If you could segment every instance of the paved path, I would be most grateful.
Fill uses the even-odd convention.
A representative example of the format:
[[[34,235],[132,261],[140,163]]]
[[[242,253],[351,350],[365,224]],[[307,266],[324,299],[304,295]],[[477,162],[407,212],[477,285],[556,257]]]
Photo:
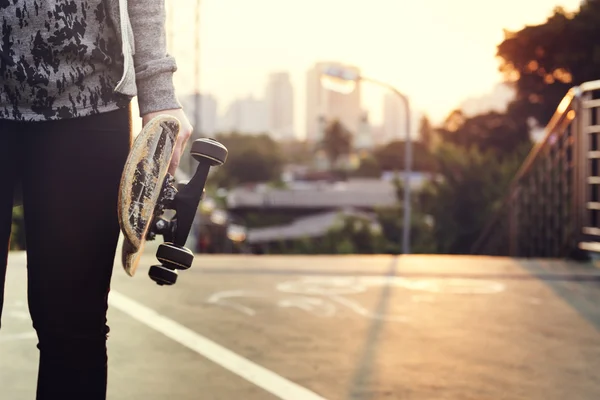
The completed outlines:
[[[600,398],[600,286],[600,271],[588,265],[541,261],[518,261],[502,258],[430,256],[391,257],[387,256],[288,257],[234,256],[197,256],[194,268],[181,274],[177,286],[160,288],[152,283],[143,268],[133,280],[116,267],[109,319],[112,331],[109,343],[110,361],[109,400],[217,400],[419,399],[509,399],[546,400],[571,398],[581,400]],[[37,352],[25,301],[25,256],[21,252],[10,255],[3,329],[0,335],[0,399],[33,400]],[[146,258],[144,265],[154,263],[153,257]]]

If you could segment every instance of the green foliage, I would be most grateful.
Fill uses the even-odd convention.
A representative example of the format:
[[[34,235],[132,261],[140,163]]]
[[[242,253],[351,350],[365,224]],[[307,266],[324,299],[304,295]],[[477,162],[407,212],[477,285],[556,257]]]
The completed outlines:
[[[504,73],[507,81],[513,83],[517,93],[516,100],[510,104],[506,113],[491,112],[468,118],[459,111],[453,112],[437,132],[440,142],[432,147],[441,181],[430,183],[423,194],[423,210],[434,218],[434,241],[442,253],[467,253],[484,226],[498,209],[507,194],[510,182],[532,147],[529,137],[528,120],[533,117],[539,125],[546,125],[569,88],[587,81],[600,79],[600,8],[600,0],[587,0],[578,12],[570,15],[558,7],[545,23],[527,27],[517,32],[505,32],[505,40],[498,46],[498,55],[501,59],[501,69]]]
[[[589,0],[584,3],[579,11],[571,15],[557,7],[546,22],[536,26],[528,26],[517,32],[505,32],[505,39],[498,47],[497,55],[501,58],[501,70],[505,75],[507,81],[514,82],[517,93],[517,100],[509,107],[509,114],[518,119],[535,118],[542,127],[546,125],[569,88],[587,81],[600,79],[600,6],[600,0]]]
[[[427,150],[431,149],[434,143],[434,137],[435,135],[434,130],[427,116],[421,118],[419,130],[419,141],[423,147]]]
[[[375,254],[382,253],[385,249],[387,244],[385,239],[368,218],[350,215],[340,215],[339,219],[336,225],[329,230],[324,236],[316,238],[305,237],[295,240],[290,241],[290,243],[285,245],[281,244],[274,246],[269,246],[269,252],[273,253],[294,254]]]
[[[493,153],[501,157],[506,154],[511,154],[517,149],[525,144],[530,144],[529,133],[529,128],[524,120],[519,120],[514,118],[509,114],[503,114],[496,112],[490,112],[469,118],[466,118],[461,111],[454,111],[446,120],[444,126],[437,131],[439,136],[447,143],[451,143],[466,149],[471,147],[475,147],[484,153]]]
[[[435,155],[439,166],[438,171],[442,179],[429,184],[422,195],[422,210],[433,217],[433,227],[432,231],[438,252],[451,254],[468,253],[472,245],[508,191],[509,185],[530,147],[523,146],[511,156],[499,157],[492,151],[482,152],[474,146],[466,148],[450,143],[442,143],[437,147]]]
[[[269,182],[267,185],[269,188],[276,189],[286,189],[288,188],[288,184],[284,181],[282,179],[278,178]]]
[[[338,223],[327,232],[323,237],[311,238],[306,237],[292,241],[288,244],[279,243],[271,244],[268,248],[269,253],[286,254],[400,254],[402,250],[402,234],[403,220],[401,207],[396,207],[380,209],[376,212],[376,223],[365,217],[352,215],[340,215]],[[420,213],[417,208],[411,220],[411,240],[413,253],[433,253],[437,249],[433,240],[433,230],[428,217]]]
[[[244,225],[249,228],[257,228],[280,225],[290,224],[298,216],[284,212],[250,212],[245,214],[244,219]]]
[[[350,239],[346,237],[336,244],[335,249],[335,254],[356,254],[357,252],[355,248],[354,247],[353,243]]]
[[[517,96],[505,113],[491,112],[469,117],[458,111],[451,113],[441,127],[433,127],[426,117],[420,121],[420,141],[413,143],[413,170],[432,173],[439,177],[427,184],[421,192],[413,193],[410,227],[412,253],[468,253],[484,227],[499,208],[508,193],[510,183],[532,146],[529,136],[530,119],[534,119],[540,125],[546,125],[569,88],[587,81],[600,80],[600,0],[587,0],[578,12],[571,14],[557,8],[544,24],[526,27],[518,32],[505,32],[505,40],[499,45],[497,54],[501,61],[500,69],[515,87]],[[402,205],[403,187],[399,181],[397,188],[398,200],[397,206],[375,210],[381,231],[374,230],[370,220],[353,216],[345,217],[322,238],[307,238],[276,246],[277,251],[310,254],[345,254],[400,253],[402,249],[402,235],[404,220]],[[377,177],[381,170],[403,171],[405,161],[405,141],[395,141],[372,151],[371,155],[363,156],[359,168],[353,174],[357,176]],[[341,157],[350,154],[352,145],[349,133],[337,120],[328,126],[320,149],[325,152],[333,167]],[[300,144],[286,146],[286,158],[294,162],[302,162],[309,159],[311,152]],[[257,166],[256,171],[264,175],[266,171]],[[239,144],[235,141],[230,144],[232,149]]]
[[[384,253],[395,254],[401,254],[403,250],[402,246],[404,223],[404,209],[402,204],[404,191],[403,184],[399,181],[395,181],[397,188],[398,204],[392,207],[381,207],[376,209],[377,218],[382,230],[382,234],[385,239],[386,245]],[[432,225],[431,221],[432,217],[426,214],[422,206],[422,201],[420,193],[412,193],[411,200],[410,235],[411,253],[416,254],[422,254],[435,253],[437,249],[437,245],[434,239]]]
[[[381,166],[379,160],[374,156],[370,154],[364,154],[360,159],[360,163],[358,169],[351,174],[357,177],[374,178],[378,178],[381,176],[382,172]]]
[[[294,248],[293,252],[299,254],[314,254],[314,251],[315,247],[312,240],[310,238],[306,237],[293,242],[293,248]]]
[[[352,252],[360,254],[373,254],[380,253],[383,248],[383,243],[380,231],[378,230],[368,218],[351,215],[341,216],[338,224],[328,232],[326,241],[335,244],[335,253],[349,254],[346,252]]]
[[[334,120],[325,129],[323,141],[321,145],[332,167],[334,167],[341,156],[349,155],[352,148],[352,135],[339,120]]]
[[[287,163],[304,165],[308,164],[312,161],[314,157],[313,150],[312,146],[306,141],[292,140],[288,140],[290,141],[280,142],[281,153],[284,159]]]
[[[228,148],[229,153],[227,162],[222,166],[217,169],[215,174],[211,176],[211,184],[229,188],[239,184],[252,183],[275,181],[279,179],[283,168],[284,161],[279,144],[266,135],[260,135],[258,136],[233,133],[226,135],[218,135],[216,139]]]
[[[395,141],[379,148],[374,151],[374,156],[378,161],[382,169],[387,171],[402,170],[405,168],[405,141]],[[413,158],[412,156],[412,171],[430,172],[435,170],[435,161],[426,146],[421,142],[416,141],[412,143]]]

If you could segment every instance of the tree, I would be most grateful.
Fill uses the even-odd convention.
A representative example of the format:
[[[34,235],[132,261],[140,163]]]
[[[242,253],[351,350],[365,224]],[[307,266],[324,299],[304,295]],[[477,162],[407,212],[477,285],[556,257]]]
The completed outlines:
[[[313,154],[311,149],[311,145],[306,141],[292,140],[284,141],[279,143],[281,150],[282,155],[287,162],[298,164],[309,164],[313,159]]]
[[[384,246],[384,242],[380,232],[373,226],[373,222],[365,217],[354,215],[341,215],[336,226],[331,228],[321,242],[333,245],[329,252],[335,254],[349,254],[353,253],[360,254],[373,254],[382,253]]]
[[[504,74],[507,81],[514,83],[516,90],[516,99],[509,107],[508,113],[514,118],[524,120],[532,116],[542,127],[547,124],[569,88],[587,81],[600,79],[600,15],[600,0],[589,0],[583,3],[578,13],[570,14],[557,7],[545,23],[534,26],[528,26],[517,32],[505,31],[505,39],[498,47],[497,55],[502,59],[500,69]]]
[[[282,171],[284,161],[278,144],[266,135],[253,136],[236,133],[225,135],[218,135],[216,139],[226,146],[229,152],[227,162],[216,170],[215,174],[210,178],[210,183],[223,187],[230,187],[241,184],[248,183],[254,183],[274,181],[279,179]]]
[[[299,254],[378,254],[384,252],[386,245],[385,239],[378,228],[371,219],[364,216],[339,214],[336,224],[329,229],[323,236],[310,238],[304,237],[290,241],[290,246],[286,247],[285,252]],[[269,249],[282,252],[280,245],[279,249]]]
[[[410,249],[412,254],[429,254],[437,252],[437,244],[434,239],[432,226],[430,221],[431,217],[423,213],[421,209],[421,205],[417,200],[417,196],[414,196],[412,204],[410,222]],[[378,221],[382,229],[382,234],[385,240],[384,252],[388,254],[401,254],[403,250],[402,245],[404,222],[403,208],[400,202],[397,206],[391,207],[378,208],[376,211],[378,217]]]
[[[354,176],[360,177],[377,178],[381,177],[382,169],[381,171],[381,166],[377,158],[372,155],[368,154],[361,157],[360,162],[358,169],[354,172]]]
[[[385,241],[384,252],[388,254],[401,254],[403,250],[404,212],[404,185],[402,180],[395,178],[393,182],[395,189],[397,203],[393,206],[377,207],[375,210]],[[411,253],[416,254],[426,254],[435,253],[438,247],[434,237],[431,220],[431,216],[427,214],[423,204],[421,191],[414,193],[411,197],[410,228],[410,243]]]
[[[441,253],[460,254],[468,253],[471,247],[491,217],[497,210],[508,190],[509,185],[530,147],[525,145],[517,149],[514,154],[497,157],[491,149],[484,153],[475,147],[465,148],[452,143],[443,142],[434,150],[441,179],[432,181],[426,187],[421,196],[421,206],[424,213],[433,217],[433,235],[437,244],[437,251]]]
[[[400,171],[404,169],[405,163],[405,141],[394,141],[374,150],[374,156],[378,161],[382,169],[386,171]],[[435,169],[435,162],[430,153],[423,143],[419,141],[412,142],[413,155],[412,170],[424,172],[433,172]]]
[[[442,128],[438,129],[438,134],[445,142],[454,144],[465,149],[474,147],[483,152],[492,152],[501,157],[504,155],[514,153],[516,149],[525,144],[530,145],[529,132],[529,127],[524,119],[516,119],[509,114],[502,114],[494,111],[468,118],[462,112],[458,110],[451,113],[446,120]]]
[[[423,116],[420,121],[419,136],[420,136],[419,141],[423,146],[424,148],[429,150],[432,147],[434,138],[434,131],[432,126],[427,116]]]
[[[331,166],[334,167],[341,156],[348,155],[350,154],[352,147],[352,135],[343,125],[339,120],[334,120],[326,127],[322,144],[323,148]]]

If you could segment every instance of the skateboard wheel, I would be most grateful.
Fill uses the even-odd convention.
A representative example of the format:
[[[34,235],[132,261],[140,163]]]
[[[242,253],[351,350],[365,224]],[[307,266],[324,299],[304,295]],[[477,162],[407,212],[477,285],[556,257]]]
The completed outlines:
[[[149,274],[150,278],[158,284],[162,286],[163,285],[172,285],[176,283],[178,277],[177,272],[166,267],[162,265],[155,265],[150,267]]]
[[[212,139],[201,138],[203,139],[198,139],[193,142],[190,153],[198,162],[208,162],[212,166],[220,166],[226,162],[228,151],[226,147],[220,143]]]
[[[157,251],[156,258],[164,265],[173,269],[186,270],[191,267],[194,257],[192,252],[188,248],[176,246],[172,243],[167,242],[160,245]]]

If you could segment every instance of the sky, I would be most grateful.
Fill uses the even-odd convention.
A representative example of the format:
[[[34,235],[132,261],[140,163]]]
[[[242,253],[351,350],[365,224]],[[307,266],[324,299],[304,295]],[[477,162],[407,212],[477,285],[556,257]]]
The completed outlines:
[[[503,29],[518,30],[525,26],[543,23],[557,5],[573,11],[579,8],[580,0],[414,0],[201,0],[200,35],[200,92],[213,94],[218,100],[221,113],[236,99],[248,96],[263,97],[269,72],[289,71],[295,92],[295,125],[298,137],[302,138],[305,132],[306,72],[318,61],[334,60],[360,67],[363,75],[390,83],[408,96],[414,109],[426,114],[435,122],[439,122],[464,100],[487,94],[502,78],[495,48],[504,38]],[[169,50],[176,58],[179,66],[174,82],[180,96],[194,92],[194,11],[197,0],[166,0],[170,8],[168,26],[171,40]],[[364,83],[363,107],[369,110],[371,119],[376,123],[381,121],[383,89]]]

